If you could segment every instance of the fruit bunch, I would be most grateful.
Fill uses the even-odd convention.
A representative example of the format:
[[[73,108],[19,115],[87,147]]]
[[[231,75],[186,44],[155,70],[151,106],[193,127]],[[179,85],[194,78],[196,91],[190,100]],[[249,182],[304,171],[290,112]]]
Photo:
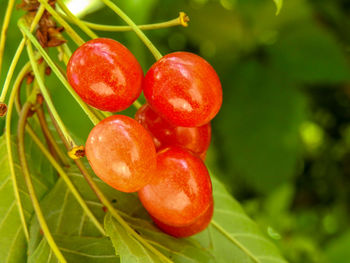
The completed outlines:
[[[214,69],[202,58],[189,52],[175,52],[164,56],[155,63],[144,76],[141,66],[131,52],[124,46],[115,40],[103,38],[97,38],[85,43],[74,52],[68,64],[67,71],[68,81],[81,98],[88,104],[100,110],[116,112],[126,109],[134,103],[143,91],[147,104],[139,108],[134,119],[121,115],[113,115],[104,119],[92,129],[86,143],[86,156],[94,172],[105,182],[119,191],[128,192],[138,192],[139,198],[157,226],[166,233],[178,237],[190,236],[203,230],[210,222],[213,212],[212,184],[208,171],[203,161],[211,139],[211,129],[210,122],[218,112],[222,103],[222,90],[220,81]]]

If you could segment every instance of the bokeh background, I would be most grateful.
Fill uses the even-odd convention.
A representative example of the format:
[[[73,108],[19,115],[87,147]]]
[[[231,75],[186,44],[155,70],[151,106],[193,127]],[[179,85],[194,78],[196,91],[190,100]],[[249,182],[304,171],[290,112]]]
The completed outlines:
[[[350,0],[286,0],[278,17],[273,0],[119,0],[118,4],[139,24],[165,21],[176,17],[179,11],[185,11],[191,19],[188,29],[179,27],[146,32],[163,54],[179,50],[185,50],[197,53],[207,59],[216,69],[222,81],[224,93],[224,103],[221,111],[213,122],[213,141],[206,160],[213,173],[220,178],[235,197],[242,203],[248,214],[256,220],[264,232],[273,239],[290,262],[304,263],[350,263],[350,54]],[[52,75],[48,83],[59,112],[75,137],[86,138],[92,126],[70,96]],[[87,20],[104,24],[123,24],[114,13],[100,5],[98,1],[76,1],[70,4],[72,11],[77,12]],[[108,33],[100,32],[99,35],[114,38],[126,45],[134,53],[141,63],[145,72],[154,61],[149,52],[133,33]],[[24,13],[18,10],[12,20],[6,47],[4,69],[1,75],[1,84],[3,84],[9,64],[21,37],[15,22]],[[0,0],[1,20],[5,11],[6,1]],[[0,119],[1,134],[4,122]],[[131,108],[126,114],[135,114]]]

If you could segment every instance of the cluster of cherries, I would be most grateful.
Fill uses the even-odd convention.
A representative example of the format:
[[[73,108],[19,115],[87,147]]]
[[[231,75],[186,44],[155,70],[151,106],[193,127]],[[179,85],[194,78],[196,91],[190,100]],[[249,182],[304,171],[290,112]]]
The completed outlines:
[[[92,129],[86,143],[86,155],[93,170],[103,181],[118,190],[125,192],[137,192],[142,203],[158,227],[165,232],[176,237],[186,237],[202,231],[209,223],[213,214],[212,184],[208,171],[203,161],[211,139],[211,129],[210,122],[218,112],[222,103],[222,90],[220,81],[214,69],[202,58],[189,52],[177,52],[168,54],[156,62],[144,76],[141,66],[131,52],[123,45],[113,39],[99,38],[87,42],[78,48],[71,57],[67,69],[67,76],[71,85],[84,101],[95,108],[106,111],[117,112],[128,108],[139,96],[143,90],[147,103],[136,112],[135,119],[122,115],[115,115],[105,118]]]

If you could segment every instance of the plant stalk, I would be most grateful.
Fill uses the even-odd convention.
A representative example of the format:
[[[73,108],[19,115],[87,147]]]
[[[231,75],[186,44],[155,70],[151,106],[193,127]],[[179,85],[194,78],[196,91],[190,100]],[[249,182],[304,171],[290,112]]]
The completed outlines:
[[[7,75],[2,91],[0,97],[0,102],[4,102],[6,98],[6,95],[10,85],[15,68],[19,60],[21,54],[24,48],[25,42],[26,40],[27,39],[23,38],[20,43],[13,58],[9,69]],[[35,27],[38,23],[41,17],[45,10],[44,6],[40,5],[40,6],[31,24],[29,31],[30,33],[33,32],[33,31]]]
[[[49,107],[62,131],[66,139],[69,143],[71,148],[74,148],[76,145],[74,141],[69,134],[68,130],[67,129],[55,108],[47,89],[41,77],[37,62],[34,57],[34,53],[30,42],[28,40],[27,44],[27,48],[28,54],[32,67],[36,80],[39,86],[41,92],[46,102],[48,107]]]
[[[66,14],[68,18],[72,21],[89,36],[89,37],[93,39],[98,37],[91,29],[78,18],[69,10],[62,0],[58,0],[56,1],[61,8]]]
[[[82,197],[77,189],[74,185],[69,177],[62,167],[60,165],[53,157],[50,153],[45,147],[40,140],[35,134],[31,128],[28,132],[34,141],[41,151],[49,161],[53,167],[54,167],[61,177],[65,182],[67,186],[82,208],[86,214],[94,224],[99,231],[100,231],[102,235],[106,235],[103,227],[101,224],[92,212]]]
[[[101,0],[110,8],[123,20],[128,24],[143,42],[148,48],[151,52],[155,58],[157,60],[158,60],[163,57],[162,56],[162,55],[149,39],[129,17],[116,5],[111,1],[109,0]]]
[[[15,0],[9,0],[8,3],[6,10],[2,27],[1,31],[0,40],[0,76],[1,74],[2,64],[4,51],[5,47],[6,38],[9,24],[10,22],[11,16],[15,2]]]
[[[141,30],[151,30],[162,29],[176,26],[180,26],[187,27],[188,25],[189,18],[188,17],[185,13],[181,12],[180,11],[179,17],[176,18],[168,21],[157,23],[141,25],[137,25],[137,27]],[[130,26],[106,25],[98,24],[81,20],[79,21],[84,24],[90,28],[96,30],[101,31],[120,32],[124,32],[131,31],[134,29]],[[65,17],[68,21],[74,22],[73,19],[68,16],[64,15],[60,15]]]
[[[59,261],[63,263],[67,262],[62,253],[59,249],[49,229],[39,204],[31,178],[25,154],[24,139],[24,134],[28,116],[31,110],[31,103],[26,102],[23,107],[19,117],[18,126],[18,149],[19,157],[22,169],[22,173],[24,177],[28,190],[33,206],[41,228],[46,239],[49,245]]]
[[[45,115],[42,104],[36,108],[36,114],[38,117],[41,128],[44,135],[47,141],[49,146],[51,146],[53,151],[57,156],[64,166],[69,166],[69,162],[66,154],[62,152],[62,151],[49,129],[45,116]]]
[[[16,96],[16,94],[19,89],[23,79],[29,71],[31,67],[29,61],[22,69],[18,75],[14,84],[14,88],[11,92],[8,104],[8,109],[6,118],[5,129],[5,135],[8,157],[11,177],[13,184],[15,198],[19,212],[20,218],[22,224],[25,237],[29,242],[29,233],[25,217],[23,208],[20,197],[17,179],[16,176],[14,163],[12,151],[11,134],[11,123],[14,103]]]

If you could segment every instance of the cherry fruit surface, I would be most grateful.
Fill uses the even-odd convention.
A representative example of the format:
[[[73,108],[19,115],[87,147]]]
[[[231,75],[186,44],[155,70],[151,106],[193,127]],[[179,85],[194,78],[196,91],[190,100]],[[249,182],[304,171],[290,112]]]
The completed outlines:
[[[143,71],[139,63],[131,52],[127,48],[117,41],[105,38],[96,38],[85,43],[76,50],[71,57],[67,66],[67,77],[70,84],[80,97],[88,104],[100,110],[115,112],[123,110],[129,107],[139,96],[142,90]]]
[[[133,192],[137,191],[149,183],[155,175],[156,165],[156,150],[152,139],[148,132],[136,121],[129,117],[121,115],[115,115],[105,119],[99,123],[91,130],[86,143],[86,156],[92,168],[98,177],[111,186],[118,190],[125,192]]]
[[[209,224],[212,218],[213,215],[214,205],[212,201],[206,212],[197,219],[194,222],[187,226],[178,227],[165,224],[158,220],[154,218],[152,218],[155,224],[164,232],[175,237],[180,238],[188,237],[198,233],[204,230]]]
[[[196,127],[209,123],[217,114],[222,104],[222,87],[218,75],[209,63],[199,56],[188,52],[175,52],[166,55],[156,62],[149,70],[146,74],[143,84],[143,91],[146,98],[153,110],[166,120],[175,126]]]
[[[153,137],[154,142],[157,150],[160,150],[170,146],[177,146],[185,148],[190,150],[200,156],[204,156],[210,144],[211,138],[211,127],[210,123],[204,125],[199,127],[183,127],[175,126],[166,121],[150,108],[149,104],[145,104],[138,110],[134,118],[149,131]]]
[[[151,216],[164,224],[178,227],[187,226],[195,222],[199,217],[205,213],[212,202],[212,186],[210,177],[207,168],[201,159],[189,151],[185,149],[177,147],[171,147],[157,153],[157,170],[155,174],[154,179],[151,183],[142,188],[138,193],[142,203]]]

